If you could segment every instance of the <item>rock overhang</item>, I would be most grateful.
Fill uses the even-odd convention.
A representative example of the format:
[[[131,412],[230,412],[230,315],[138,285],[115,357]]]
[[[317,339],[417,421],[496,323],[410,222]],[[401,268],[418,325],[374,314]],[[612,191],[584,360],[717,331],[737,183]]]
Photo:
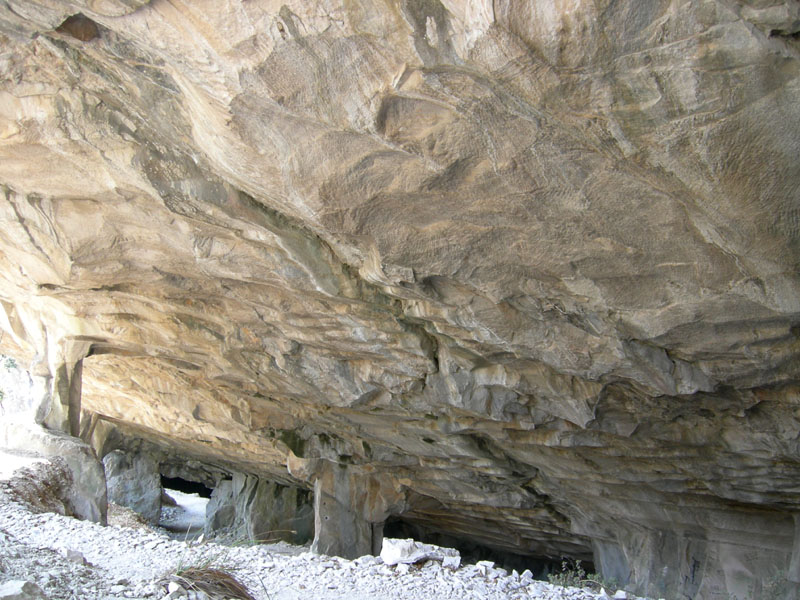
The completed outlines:
[[[484,531],[480,536],[546,556],[595,552],[596,562],[649,590],[682,585],[688,554],[708,569],[691,593],[739,589],[751,574],[728,573],[740,547],[761,547],[765,559],[794,570],[788,520],[798,504],[797,396],[800,293],[797,212],[798,48],[791,32],[790,2],[748,3],[618,4],[603,10],[585,1],[564,12],[523,3],[410,2],[319,6],[234,1],[195,6],[140,3],[27,3],[27,10],[1,9],[6,73],[0,105],[0,180],[3,192],[3,328],[51,380],[56,409],[49,423],[87,432],[92,418],[76,424],[75,381],[82,381],[82,407],[100,421],[207,462],[311,488],[324,480],[346,491],[332,497],[361,506],[367,523],[400,513],[427,522],[431,511],[456,531]],[[96,24],[98,35],[83,40],[57,28],[77,13]],[[765,25],[787,8],[785,27]],[[658,560],[675,570],[657,581]],[[341,464],[346,477],[326,473]]]

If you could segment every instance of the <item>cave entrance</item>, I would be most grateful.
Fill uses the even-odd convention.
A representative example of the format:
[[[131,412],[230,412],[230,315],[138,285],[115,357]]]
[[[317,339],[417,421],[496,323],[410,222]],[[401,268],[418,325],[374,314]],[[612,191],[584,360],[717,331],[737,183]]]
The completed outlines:
[[[213,490],[202,483],[194,481],[190,481],[179,477],[168,477],[161,474],[161,486],[165,489],[181,492],[185,494],[196,494],[203,498],[210,499]]]
[[[174,537],[181,539],[196,539],[204,532],[206,520],[206,509],[213,490],[202,483],[188,480],[178,477],[168,477],[161,474],[162,500],[161,515],[159,521],[159,526],[172,533]]]
[[[554,558],[514,552],[489,546],[466,536],[456,533],[437,530],[427,524],[422,524],[407,516],[392,516],[384,523],[383,537],[404,539],[410,538],[423,543],[458,549],[464,564],[474,564],[480,561],[492,561],[497,566],[509,571],[516,570],[521,574],[525,569],[530,570],[534,578],[546,581],[549,574],[561,572],[562,560],[573,561],[572,557]],[[581,567],[587,572],[594,572],[594,565],[581,556]]]

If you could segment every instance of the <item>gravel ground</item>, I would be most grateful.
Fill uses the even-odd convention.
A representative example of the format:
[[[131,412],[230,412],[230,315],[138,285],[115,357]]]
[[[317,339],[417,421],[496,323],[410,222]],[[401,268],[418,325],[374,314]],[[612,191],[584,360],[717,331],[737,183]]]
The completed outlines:
[[[167,593],[157,580],[180,568],[205,564],[229,570],[260,600],[293,600],[303,598],[330,600],[426,599],[449,600],[520,600],[524,599],[593,600],[607,597],[602,592],[553,586],[482,564],[463,566],[454,570],[442,567],[439,561],[431,560],[422,564],[387,566],[377,557],[363,557],[355,561],[315,555],[287,544],[241,547],[173,540],[164,533],[145,528],[107,527],[51,513],[34,514],[20,504],[8,502],[0,506],[0,581],[25,580],[37,584],[50,599],[82,599],[163,598]]]
[[[533,580],[529,573],[508,572],[485,561],[469,566],[453,560],[456,551],[434,549],[441,557],[412,564],[386,565],[381,558],[368,556],[353,561],[311,554],[307,548],[283,544],[231,546],[197,540],[181,540],[162,528],[149,527],[134,512],[111,504],[108,527],[58,514],[64,507],[56,496],[60,492],[57,463],[43,463],[30,458],[31,468],[17,470],[12,478],[0,482],[0,600],[11,598],[66,600],[176,599],[208,600],[209,596],[180,588],[173,578],[171,588],[166,578],[180,570],[195,567],[213,567],[233,574],[256,600],[514,600],[537,599],[560,600],[605,600],[609,596],[601,590],[564,588]],[[38,586],[44,594],[39,596],[36,589],[26,595],[14,595],[8,591],[24,582]],[[609,591],[615,598],[635,598],[622,592]],[[211,596],[216,600],[225,596]]]

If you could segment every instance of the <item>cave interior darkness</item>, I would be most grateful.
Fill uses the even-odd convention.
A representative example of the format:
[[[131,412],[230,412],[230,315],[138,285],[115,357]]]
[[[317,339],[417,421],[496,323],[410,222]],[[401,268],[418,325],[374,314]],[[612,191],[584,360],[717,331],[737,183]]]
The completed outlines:
[[[202,483],[191,481],[178,477],[168,477],[161,474],[161,486],[166,490],[176,490],[188,494],[197,494],[203,498],[211,498],[213,490]]]

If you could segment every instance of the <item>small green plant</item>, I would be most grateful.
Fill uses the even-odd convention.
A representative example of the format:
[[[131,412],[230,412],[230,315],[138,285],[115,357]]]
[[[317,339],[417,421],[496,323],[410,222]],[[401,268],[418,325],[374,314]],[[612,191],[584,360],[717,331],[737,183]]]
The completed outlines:
[[[4,359],[3,364],[6,370],[16,370],[18,367],[16,360],[12,357],[10,357],[6,356]]]
[[[561,572],[548,574],[548,579],[551,584],[556,585],[560,585],[566,587],[581,587],[586,579],[586,572],[581,566],[581,561],[571,560],[564,559],[561,564]]]
[[[609,590],[613,590],[617,588],[618,582],[613,579],[605,579],[599,574],[595,573],[587,574],[581,565],[581,561],[564,559],[561,564],[561,571],[556,573],[552,573],[548,575],[548,579],[551,584],[567,587],[580,587],[595,586]]]
[[[762,587],[762,592],[761,596],[763,600],[782,600],[787,597],[790,590],[790,584],[786,577],[786,573],[774,572],[770,577],[763,580]]]

